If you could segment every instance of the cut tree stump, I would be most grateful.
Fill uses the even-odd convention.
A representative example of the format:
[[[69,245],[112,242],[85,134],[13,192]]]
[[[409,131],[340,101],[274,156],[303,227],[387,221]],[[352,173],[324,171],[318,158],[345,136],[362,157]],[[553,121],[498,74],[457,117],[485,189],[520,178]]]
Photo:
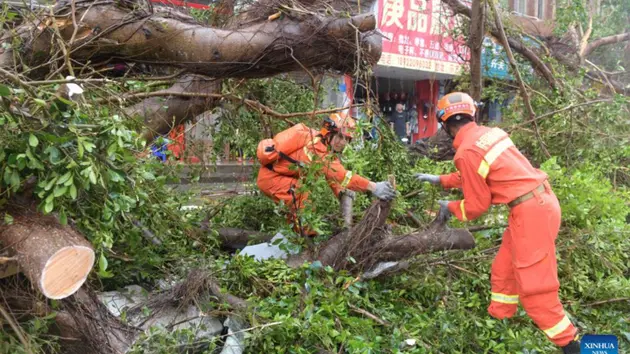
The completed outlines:
[[[31,208],[17,210],[10,213],[13,218],[12,225],[4,225],[0,231],[0,242],[17,262],[19,269],[44,296],[51,299],[63,299],[75,293],[84,283],[93,266],[95,259],[95,254],[90,243],[79,233],[69,226],[62,226],[55,217],[42,215]]]

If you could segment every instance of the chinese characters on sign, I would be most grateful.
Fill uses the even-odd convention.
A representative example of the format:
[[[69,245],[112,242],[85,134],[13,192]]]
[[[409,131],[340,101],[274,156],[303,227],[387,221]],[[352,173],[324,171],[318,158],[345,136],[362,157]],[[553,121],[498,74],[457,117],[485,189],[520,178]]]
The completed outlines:
[[[469,57],[469,51],[463,41],[456,41],[448,36],[448,30],[455,27],[455,19],[448,14],[441,13],[440,0],[379,0],[379,28],[386,38],[383,39],[383,53],[379,64],[451,74],[457,74],[463,64]]]

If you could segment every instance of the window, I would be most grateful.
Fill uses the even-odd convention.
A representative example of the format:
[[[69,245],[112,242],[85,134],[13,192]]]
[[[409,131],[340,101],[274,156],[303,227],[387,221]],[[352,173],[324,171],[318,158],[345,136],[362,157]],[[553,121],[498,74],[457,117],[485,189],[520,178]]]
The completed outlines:
[[[544,19],[545,1],[543,0],[538,0],[537,17],[540,19]]]
[[[526,15],[527,11],[527,0],[514,0],[514,6],[513,11],[518,14],[521,15]]]

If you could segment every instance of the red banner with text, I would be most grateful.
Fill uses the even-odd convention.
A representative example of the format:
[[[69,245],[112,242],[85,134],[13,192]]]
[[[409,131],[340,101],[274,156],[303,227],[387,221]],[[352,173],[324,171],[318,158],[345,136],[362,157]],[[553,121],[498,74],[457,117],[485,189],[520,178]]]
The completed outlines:
[[[378,0],[378,16],[379,30],[388,38],[383,38],[383,53],[379,63],[381,65],[390,66],[456,75],[470,56],[469,50],[463,41],[452,39],[449,32],[455,27],[457,18],[453,16],[448,8],[441,8],[441,0]]]

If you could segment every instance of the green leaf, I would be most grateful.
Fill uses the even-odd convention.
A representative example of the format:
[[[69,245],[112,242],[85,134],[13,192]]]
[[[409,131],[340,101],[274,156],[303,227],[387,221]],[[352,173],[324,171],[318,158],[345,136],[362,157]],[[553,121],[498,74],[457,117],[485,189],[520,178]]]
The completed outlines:
[[[52,199],[49,202],[47,201],[44,207],[44,211],[47,215],[48,214],[52,211],[54,207],[54,203]]]
[[[101,253],[99,260],[99,272],[104,272],[106,271],[108,266],[108,262],[104,255],[104,253]]]
[[[47,191],[49,191],[54,185],[58,178],[59,177],[56,177],[52,179],[48,182],[48,184],[43,188]]]
[[[39,141],[37,137],[35,135],[31,134],[29,136],[29,145],[32,147],[37,147],[39,143]]]
[[[94,173],[93,169],[90,169],[89,175],[89,179],[92,184],[96,184],[97,182],[97,180],[95,172]]]
[[[103,253],[101,253],[99,260],[99,270],[98,275],[103,278],[109,278],[113,277],[113,273],[107,271],[108,266],[108,262]]]
[[[15,188],[18,188],[20,184],[20,177],[18,172],[14,170],[13,171],[10,181],[10,185]]]
[[[8,86],[0,84],[0,96],[4,97],[12,95],[11,94],[11,90]]]
[[[69,186],[74,184],[74,179],[72,176],[69,180],[68,178],[68,182],[67,180],[64,184],[64,186],[70,187]]]
[[[116,143],[111,143],[107,150],[107,155],[110,156],[114,155],[117,150],[118,150],[118,145],[117,147]]]
[[[84,153],[83,140],[79,138],[77,141],[78,149],[78,156],[79,158],[83,158]]]
[[[13,172],[11,168],[7,167],[4,172],[4,180],[5,184],[10,185],[11,183],[12,172]]]
[[[35,98],[33,99],[36,104],[42,107],[45,107],[47,103],[46,102],[45,100],[39,99],[37,98]]]
[[[4,221],[6,225],[12,225],[14,221],[14,219],[10,214],[6,213],[5,213],[4,217]]]
[[[64,184],[72,177],[72,173],[73,172],[69,171],[66,173],[57,180],[56,185],[59,185]]]
[[[155,180],[155,176],[151,173],[147,171],[143,171],[145,172],[142,172],[142,177],[146,179],[147,180]]]
[[[59,163],[61,161],[59,149],[53,146],[50,146],[46,148],[45,153],[49,154],[49,162],[55,165]]]
[[[92,152],[93,150],[96,145],[90,142],[86,141],[84,141],[83,144],[84,147],[87,152]]]
[[[77,196],[77,189],[75,185],[73,185],[75,184],[71,185],[69,191],[70,195],[73,200],[76,200]]]
[[[64,226],[68,225],[67,224],[67,216],[64,209],[60,213],[59,218],[60,224]]]
[[[54,197],[58,197],[62,196],[67,192],[68,188],[65,186],[56,186],[54,192]]]

